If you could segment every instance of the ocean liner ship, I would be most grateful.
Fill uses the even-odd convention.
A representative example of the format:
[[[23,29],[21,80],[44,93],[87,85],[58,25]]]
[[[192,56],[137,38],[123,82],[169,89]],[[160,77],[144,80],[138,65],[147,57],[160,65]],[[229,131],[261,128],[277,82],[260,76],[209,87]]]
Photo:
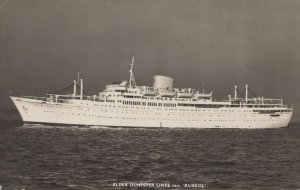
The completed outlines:
[[[208,93],[190,88],[178,89],[180,88],[173,88],[173,80],[171,77],[155,75],[153,87],[137,85],[134,76],[133,71],[134,57],[130,65],[130,71],[129,82],[125,81],[108,85],[104,91],[92,96],[85,95],[83,89],[83,79],[74,80],[72,84],[72,94],[63,94],[53,93],[49,94],[45,97],[35,97],[23,96],[19,97],[11,96],[11,100],[13,101],[25,123],[36,123],[66,125],[101,126],[122,127],[159,127],[182,128],[276,128],[288,126],[292,116],[293,109],[284,104],[282,99],[269,99],[262,97],[258,97],[250,98],[248,93],[253,92],[246,86],[243,94],[235,85],[233,98],[230,94],[227,99],[222,101],[215,101],[212,96],[212,92]]]

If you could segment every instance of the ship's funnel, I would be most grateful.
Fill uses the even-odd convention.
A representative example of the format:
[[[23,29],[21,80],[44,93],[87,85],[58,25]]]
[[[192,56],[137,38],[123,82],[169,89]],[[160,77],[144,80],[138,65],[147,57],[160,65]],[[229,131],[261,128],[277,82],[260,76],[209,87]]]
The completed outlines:
[[[158,90],[159,91],[172,91],[173,87],[173,78],[165,76],[155,75],[154,78],[154,83],[153,85],[154,89]]]

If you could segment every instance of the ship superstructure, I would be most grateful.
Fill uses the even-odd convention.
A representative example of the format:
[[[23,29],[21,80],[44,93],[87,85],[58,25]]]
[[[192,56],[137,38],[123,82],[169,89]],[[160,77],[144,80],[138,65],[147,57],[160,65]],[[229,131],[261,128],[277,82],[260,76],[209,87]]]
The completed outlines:
[[[128,127],[161,127],[184,128],[273,128],[284,127],[288,125],[292,117],[293,109],[284,104],[282,99],[269,99],[261,97],[250,98],[248,85],[245,86],[245,93],[241,94],[237,87],[234,88],[234,96],[229,95],[227,100],[217,101],[213,100],[212,92],[206,93],[203,88],[202,91],[189,88],[173,88],[173,78],[158,75],[154,76],[154,83],[152,87],[146,86],[137,86],[133,73],[134,57],[130,66],[130,72],[129,82],[125,81],[118,83],[107,85],[104,91],[92,96],[85,95],[83,89],[83,79],[74,80],[73,87],[73,93],[64,95],[55,93],[47,94],[47,97],[30,97],[26,96],[16,97],[11,97],[25,123],[38,123],[66,125],[103,126]]]

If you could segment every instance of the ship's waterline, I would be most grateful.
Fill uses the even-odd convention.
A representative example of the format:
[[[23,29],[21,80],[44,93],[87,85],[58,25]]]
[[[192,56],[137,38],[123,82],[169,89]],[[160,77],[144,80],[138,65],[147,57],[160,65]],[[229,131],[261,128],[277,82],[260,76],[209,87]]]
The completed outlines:
[[[11,97],[19,112],[24,122],[75,125],[91,125],[110,126],[133,127],[155,127],[188,128],[275,128],[284,127],[288,125],[292,117],[293,109],[283,104],[282,99],[268,99],[261,97],[249,98],[249,89],[247,84],[245,90],[245,97],[238,97],[239,91],[235,85],[234,97],[229,96],[227,100],[219,101],[214,101],[212,97],[212,92],[208,93],[190,88],[183,89],[173,88],[173,78],[162,76],[154,76],[154,87],[142,86],[137,86],[133,74],[133,60],[132,62],[130,72],[129,84],[125,81],[115,84],[107,85],[105,90],[97,95],[89,96],[83,95],[83,79],[74,81],[72,94],[63,95],[56,93],[50,94],[46,97]],[[80,90],[78,94],[76,90]]]

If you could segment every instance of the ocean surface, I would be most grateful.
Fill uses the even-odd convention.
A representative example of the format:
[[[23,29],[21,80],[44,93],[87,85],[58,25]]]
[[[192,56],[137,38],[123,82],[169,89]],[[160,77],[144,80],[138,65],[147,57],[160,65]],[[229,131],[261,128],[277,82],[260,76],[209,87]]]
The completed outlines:
[[[158,129],[92,127],[88,128],[38,125],[23,125],[19,123],[9,123],[1,122],[0,131],[0,186],[1,190],[11,189],[24,190],[63,189],[76,189],[80,190],[93,189],[198,189],[300,189],[300,123],[292,123],[288,128],[251,130],[247,129],[183,129],[156,128]],[[149,183],[149,186],[141,187],[142,183]]]

